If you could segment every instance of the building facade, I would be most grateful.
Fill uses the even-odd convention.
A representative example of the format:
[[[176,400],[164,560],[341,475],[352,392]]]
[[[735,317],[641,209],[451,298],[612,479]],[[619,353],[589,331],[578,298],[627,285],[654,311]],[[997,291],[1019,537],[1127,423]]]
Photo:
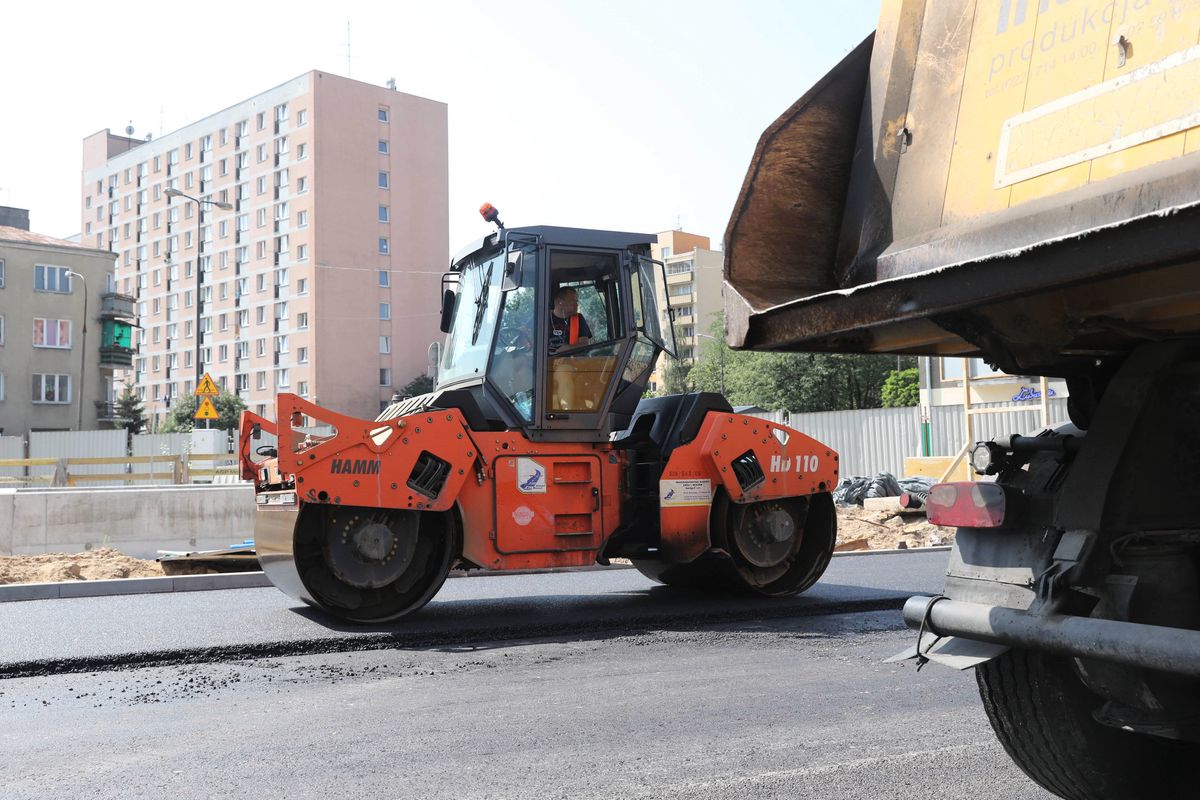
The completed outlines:
[[[676,230],[658,233],[658,243],[652,246],[653,258],[665,264],[665,286],[659,286],[660,303],[665,299],[673,310],[678,358],[688,363],[696,363],[701,352],[700,341],[712,335],[710,328],[723,312],[723,253],[710,249],[710,238]],[[662,384],[663,369],[669,357],[665,355],[660,358],[650,382],[651,391],[657,391]]]
[[[289,391],[341,413],[371,418],[399,387],[428,372],[427,346],[439,338],[437,301],[440,276],[447,262],[448,218],[447,109],[444,104],[315,70],[158,139],[137,139],[101,131],[83,141],[82,243],[117,253],[117,290],[135,297],[139,325],[132,377],[152,421],[164,418],[173,399],[193,394],[198,375],[207,372],[223,387],[240,395],[251,409],[272,417],[275,393]]]
[[[116,418],[111,400],[115,392],[114,371],[132,365],[131,326],[134,299],[114,292],[114,253],[35,233],[21,227],[0,226],[0,435],[24,435],[31,431],[84,430],[105,427]]]

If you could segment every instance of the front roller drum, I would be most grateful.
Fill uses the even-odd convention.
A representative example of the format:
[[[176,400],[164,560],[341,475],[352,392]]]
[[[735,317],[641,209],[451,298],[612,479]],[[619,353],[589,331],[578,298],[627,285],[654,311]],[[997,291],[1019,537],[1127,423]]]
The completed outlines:
[[[713,550],[688,564],[667,564],[657,561],[635,560],[634,565],[646,576],[668,585],[701,589],[747,591],[764,596],[787,596],[803,592],[819,579],[829,564],[836,541],[836,516],[831,495],[827,493],[746,504],[734,504],[723,492],[714,497],[711,531]]]
[[[276,587],[326,612],[347,621],[366,623],[387,621],[413,613],[425,605],[442,586],[459,551],[457,529],[452,514],[320,504],[301,504],[290,536],[276,535],[261,543],[268,552],[259,554],[266,573]],[[260,515],[272,512],[260,510]]]

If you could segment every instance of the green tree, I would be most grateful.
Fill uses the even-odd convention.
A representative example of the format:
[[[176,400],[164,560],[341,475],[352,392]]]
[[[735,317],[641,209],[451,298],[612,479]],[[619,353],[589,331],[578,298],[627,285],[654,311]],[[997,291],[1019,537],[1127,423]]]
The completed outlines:
[[[401,396],[411,397],[431,393],[434,389],[434,382],[432,378],[426,375],[421,375],[414,378],[407,384],[398,391]]]
[[[113,423],[115,428],[124,429],[130,434],[136,434],[141,432],[146,428],[147,422],[144,406],[135,391],[131,382],[126,382],[123,391],[117,400],[115,409],[117,418]]]
[[[881,391],[882,402],[884,407],[911,407],[919,404],[919,394],[918,371],[917,367],[900,370],[892,370],[886,378]]]
[[[800,412],[876,408],[882,406],[882,387],[889,373],[897,367],[896,357],[888,355],[849,355],[841,354],[754,352],[733,350],[724,343],[724,319],[717,318],[710,327],[712,339],[705,338],[700,349],[700,361],[693,367],[690,378],[696,390],[720,392],[722,368],[724,372],[725,396],[732,405],[757,405],[767,409]]]
[[[662,371],[663,383],[661,389],[661,395],[683,394],[691,391],[689,376],[693,366],[683,359],[672,358],[668,355],[664,355],[665,362]]]
[[[193,419],[198,407],[198,398],[194,396],[175,398],[160,431],[163,432],[190,432],[198,421],[203,428],[205,423]],[[245,402],[237,395],[224,390],[212,400],[220,417],[210,422],[212,429],[232,430],[237,428],[241,411],[246,409]]]

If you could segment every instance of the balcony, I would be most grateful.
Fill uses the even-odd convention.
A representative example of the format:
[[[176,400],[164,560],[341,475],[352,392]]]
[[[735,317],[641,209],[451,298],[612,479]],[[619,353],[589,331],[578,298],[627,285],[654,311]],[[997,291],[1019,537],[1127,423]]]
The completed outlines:
[[[125,419],[119,414],[118,407],[115,403],[104,401],[95,401],[95,405],[97,416],[97,420],[103,422],[115,422],[122,421]]]
[[[100,362],[99,366],[103,369],[128,368],[132,366],[135,349],[116,345],[109,345],[100,347]]]

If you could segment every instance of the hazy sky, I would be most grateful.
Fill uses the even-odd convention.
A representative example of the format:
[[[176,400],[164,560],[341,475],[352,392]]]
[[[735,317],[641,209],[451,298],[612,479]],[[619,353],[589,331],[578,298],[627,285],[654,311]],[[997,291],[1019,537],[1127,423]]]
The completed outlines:
[[[878,11],[876,0],[748,0],[725,2],[658,0],[443,2],[235,3],[213,0],[191,3],[15,3],[6,8],[0,32],[0,63],[5,77],[0,134],[0,204],[29,208],[33,230],[62,237],[79,232],[81,141],[104,127],[120,133],[131,121],[137,136],[169,132],[315,68],[381,85],[395,77],[398,90],[446,102],[449,108],[450,253],[489,230],[475,211],[484,200],[497,206],[508,225],[553,224],[652,232],[677,227],[711,237],[718,246],[759,133],[873,29]]]

